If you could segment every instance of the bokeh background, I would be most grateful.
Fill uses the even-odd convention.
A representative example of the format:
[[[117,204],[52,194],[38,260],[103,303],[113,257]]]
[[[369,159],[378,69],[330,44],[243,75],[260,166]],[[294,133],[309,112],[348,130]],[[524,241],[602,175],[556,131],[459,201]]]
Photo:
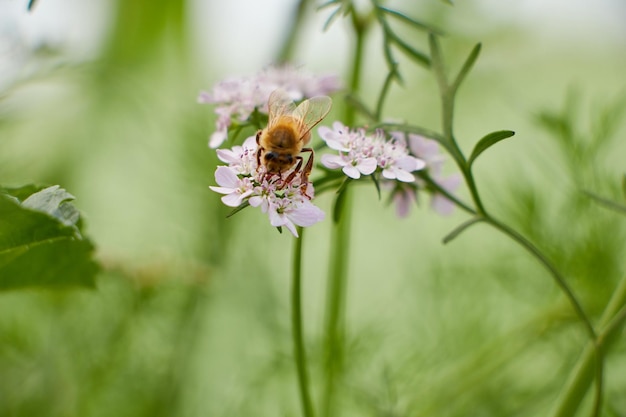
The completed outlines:
[[[0,294],[0,416],[299,416],[289,330],[289,257],[293,238],[272,229],[262,213],[247,209],[228,220],[218,195],[210,191],[217,159],[206,143],[215,123],[212,107],[195,103],[198,92],[227,77],[254,74],[277,58],[298,4],[292,0],[252,1],[38,0],[30,13],[25,0],[0,0],[0,183],[8,187],[32,183],[59,184],[75,196],[103,267],[95,290],[24,290]],[[378,201],[374,187],[361,187],[356,194],[349,263],[347,372],[340,405],[344,416],[544,416],[555,401],[586,340],[584,330],[551,279],[521,248],[485,226],[477,226],[446,246],[440,239],[467,217],[461,211],[443,218],[429,209],[429,197],[424,195],[408,220],[396,218],[393,207]],[[430,0],[388,2],[390,6],[446,31],[443,43],[450,66],[456,69],[476,42],[483,42],[481,57],[461,90],[455,123],[461,146],[468,152],[479,138],[494,130],[511,129],[517,134],[482,156],[475,173],[488,208],[532,239],[563,270],[593,318],[597,319],[626,267],[626,220],[579,193],[582,188],[619,201],[626,149],[626,4],[619,0],[458,1],[454,6]],[[330,219],[308,230],[305,245],[305,325],[316,396],[320,385],[321,343],[330,228]],[[310,4],[304,26],[297,33],[293,59],[311,72],[346,74],[353,41],[345,21],[338,21],[326,31],[321,30],[329,13]],[[439,105],[434,77],[427,71],[401,59],[406,88],[393,87],[385,116],[438,130]],[[606,367],[606,416],[626,416],[626,350],[623,337],[611,350]],[[379,31],[373,29],[367,40],[362,97],[373,104],[386,74]],[[398,27],[411,43],[426,50],[426,36]],[[316,201],[328,214],[333,198],[327,194]]]

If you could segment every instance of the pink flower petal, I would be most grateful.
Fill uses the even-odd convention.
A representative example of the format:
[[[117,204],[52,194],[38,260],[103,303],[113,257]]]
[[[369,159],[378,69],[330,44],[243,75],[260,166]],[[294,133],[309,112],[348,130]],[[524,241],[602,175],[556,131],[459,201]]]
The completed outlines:
[[[348,163],[341,157],[342,156],[329,154],[324,154],[321,158],[321,163],[326,167],[330,169],[336,169],[344,166]]]
[[[221,198],[222,202],[227,206],[232,207],[237,207],[241,205],[242,199],[242,195],[236,192],[232,192],[231,194],[226,195]]]
[[[355,179],[359,179],[361,175],[361,173],[357,167],[351,165],[347,165],[343,167],[342,171],[349,177]]]
[[[215,179],[218,184],[223,187],[227,187],[235,189],[239,187],[239,179],[235,173],[229,168],[224,166],[219,166],[216,170],[215,175]]]
[[[366,158],[362,160],[361,160],[357,166],[358,170],[364,175],[369,175],[373,173],[376,169],[377,167],[377,162],[376,158]]]

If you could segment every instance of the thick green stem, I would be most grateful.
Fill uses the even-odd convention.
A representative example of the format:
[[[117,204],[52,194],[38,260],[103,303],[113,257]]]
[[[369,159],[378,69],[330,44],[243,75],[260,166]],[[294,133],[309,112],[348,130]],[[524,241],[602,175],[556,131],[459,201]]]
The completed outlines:
[[[350,230],[350,219],[352,192],[349,186],[344,192],[342,207],[337,220],[333,227],[332,246],[327,294],[327,306],[325,324],[325,344],[324,348],[325,354],[325,382],[322,400],[322,415],[327,417],[333,415],[333,411],[338,383],[343,370],[345,337],[345,312]]]
[[[325,385],[322,393],[321,404],[322,415],[326,417],[332,416],[335,402],[335,396],[340,377],[343,371],[345,329],[344,323],[346,296],[350,229],[352,198],[351,187],[346,187],[334,202],[341,205],[334,208],[335,218],[333,225],[327,291],[325,326],[324,356],[325,366]],[[358,91],[360,85],[365,35],[367,27],[366,21],[359,18],[353,9],[352,13],[352,23],[356,37],[352,64],[349,81],[350,92],[354,93]],[[354,106],[347,106],[345,110],[344,121],[346,125],[350,126],[354,124],[356,114]]]
[[[292,278],[291,300],[292,304],[292,330],[294,354],[298,378],[298,383],[303,416],[306,417],[314,417],[314,411],[309,389],[306,354],[304,342],[302,318],[301,285],[303,228],[299,227],[298,230],[300,237],[295,239],[293,253]]]
[[[283,42],[277,56],[277,61],[280,63],[285,63],[294,59],[294,51],[298,43],[300,33],[305,26],[305,20],[309,6],[309,0],[300,0],[296,6],[292,19],[289,19],[290,25],[283,39]]]
[[[600,321],[600,333],[596,343],[589,342],[582,353],[578,361],[557,401],[555,408],[549,416],[554,417],[571,417],[575,415],[578,409],[598,371],[598,352],[606,351],[608,346],[615,341],[616,337],[619,333],[617,330],[623,322],[623,314],[626,303],[626,276],[624,276],[612,296],[604,311]]]

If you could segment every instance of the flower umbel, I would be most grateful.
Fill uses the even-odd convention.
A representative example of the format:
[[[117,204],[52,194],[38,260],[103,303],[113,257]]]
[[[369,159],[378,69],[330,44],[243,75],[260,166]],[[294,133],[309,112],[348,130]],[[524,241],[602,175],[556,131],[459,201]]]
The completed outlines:
[[[321,159],[323,165],[330,169],[341,169],[346,176],[356,179],[379,172],[381,176],[380,183],[383,188],[392,190],[391,198],[396,204],[396,211],[399,217],[405,217],[409,214],[411,205],[418,201],[418,190],[423,189],[432,193],[431,208],[443,215],[451,214],[454,204],[442,194],[428,187],[425,181],[413,175],[417,171],[423,171],[444,190],[451,193],[461,184],[461,178],[457,173],[444,178],[441,172],[444,158],[436,141],[418,135],[399,132],[386,132],[378,129],[371,135],[364,128],[351,129],[338,122],[334,122],[331,128],[322,126],[317,131],[329,148],[339,152],[335,154],[324,154]]]
[[[338,77],[331,75],[316,76],[291,65],[269,66],[259,73],[251,76],[226,79],[216,84],[210,92],[202,91],[198,98],[198,103],[218,104],[214,111],[217,115],[216,130],[210,137],[209,146],[216,149],[226,140],[229,128],[233,122],[245,124],[256,110],[264,115],[268,113],[267,105],[270,94],[277,89],[285,90],[292,100],[297,101],[319,95],[327,95],[339,89],[340,85]]]
[[[267,173],[263,166],[257,166],[257,145],[254,137],[250,137],[240,146],[236,146],[229,150],[217,149],[219,159],[226,162],[229,166],[219,166],[214,174],[218,186],[209,186],[213,191],[223,194],[222,200],[224,204],[230,207],[240,207],[247,204],[253,207],[259,207],[263,213],[267,213],[272,226],[279,227],[286,227],[294,236],[298,237],[296,226],[308,227],[324,219],[325,213],[310,201],[314,194],[312,183],[301,184],[302,176],[298,175],[293,176],[291,182],[285,183],[285,179],[290,177],[291,170],[280,175]]]
[[[387,139],[385,133],[381,130],[377,130],[374,134],[368,135],[364,129],[350,129],[339,122],[334,122],[332,129],[325,127],[320,127],[317,132],[330,148],[338,151],[339,155],[329,154],[322,156],[322,164],[328,168],[333,169],[341,168],[348,177],[358,179],[363,175],[371,175],[379,168],[384,178],[404,182],[412,182],[416,180],[412,172],[422,169],[427,165],[424,161],[410,154],[405,141],[395,138]]]

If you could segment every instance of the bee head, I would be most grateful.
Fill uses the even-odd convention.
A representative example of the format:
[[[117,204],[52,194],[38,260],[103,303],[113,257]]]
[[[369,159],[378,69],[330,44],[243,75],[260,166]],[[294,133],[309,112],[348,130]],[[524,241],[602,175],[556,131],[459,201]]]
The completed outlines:
[[[263,157],[263,162],[266,167],[268,172],[274,172],[278,173],[283,172],[289,169],[294,163],[294,157],[290,154],[286,153],[282,153],[271,151],[265,153]]]

